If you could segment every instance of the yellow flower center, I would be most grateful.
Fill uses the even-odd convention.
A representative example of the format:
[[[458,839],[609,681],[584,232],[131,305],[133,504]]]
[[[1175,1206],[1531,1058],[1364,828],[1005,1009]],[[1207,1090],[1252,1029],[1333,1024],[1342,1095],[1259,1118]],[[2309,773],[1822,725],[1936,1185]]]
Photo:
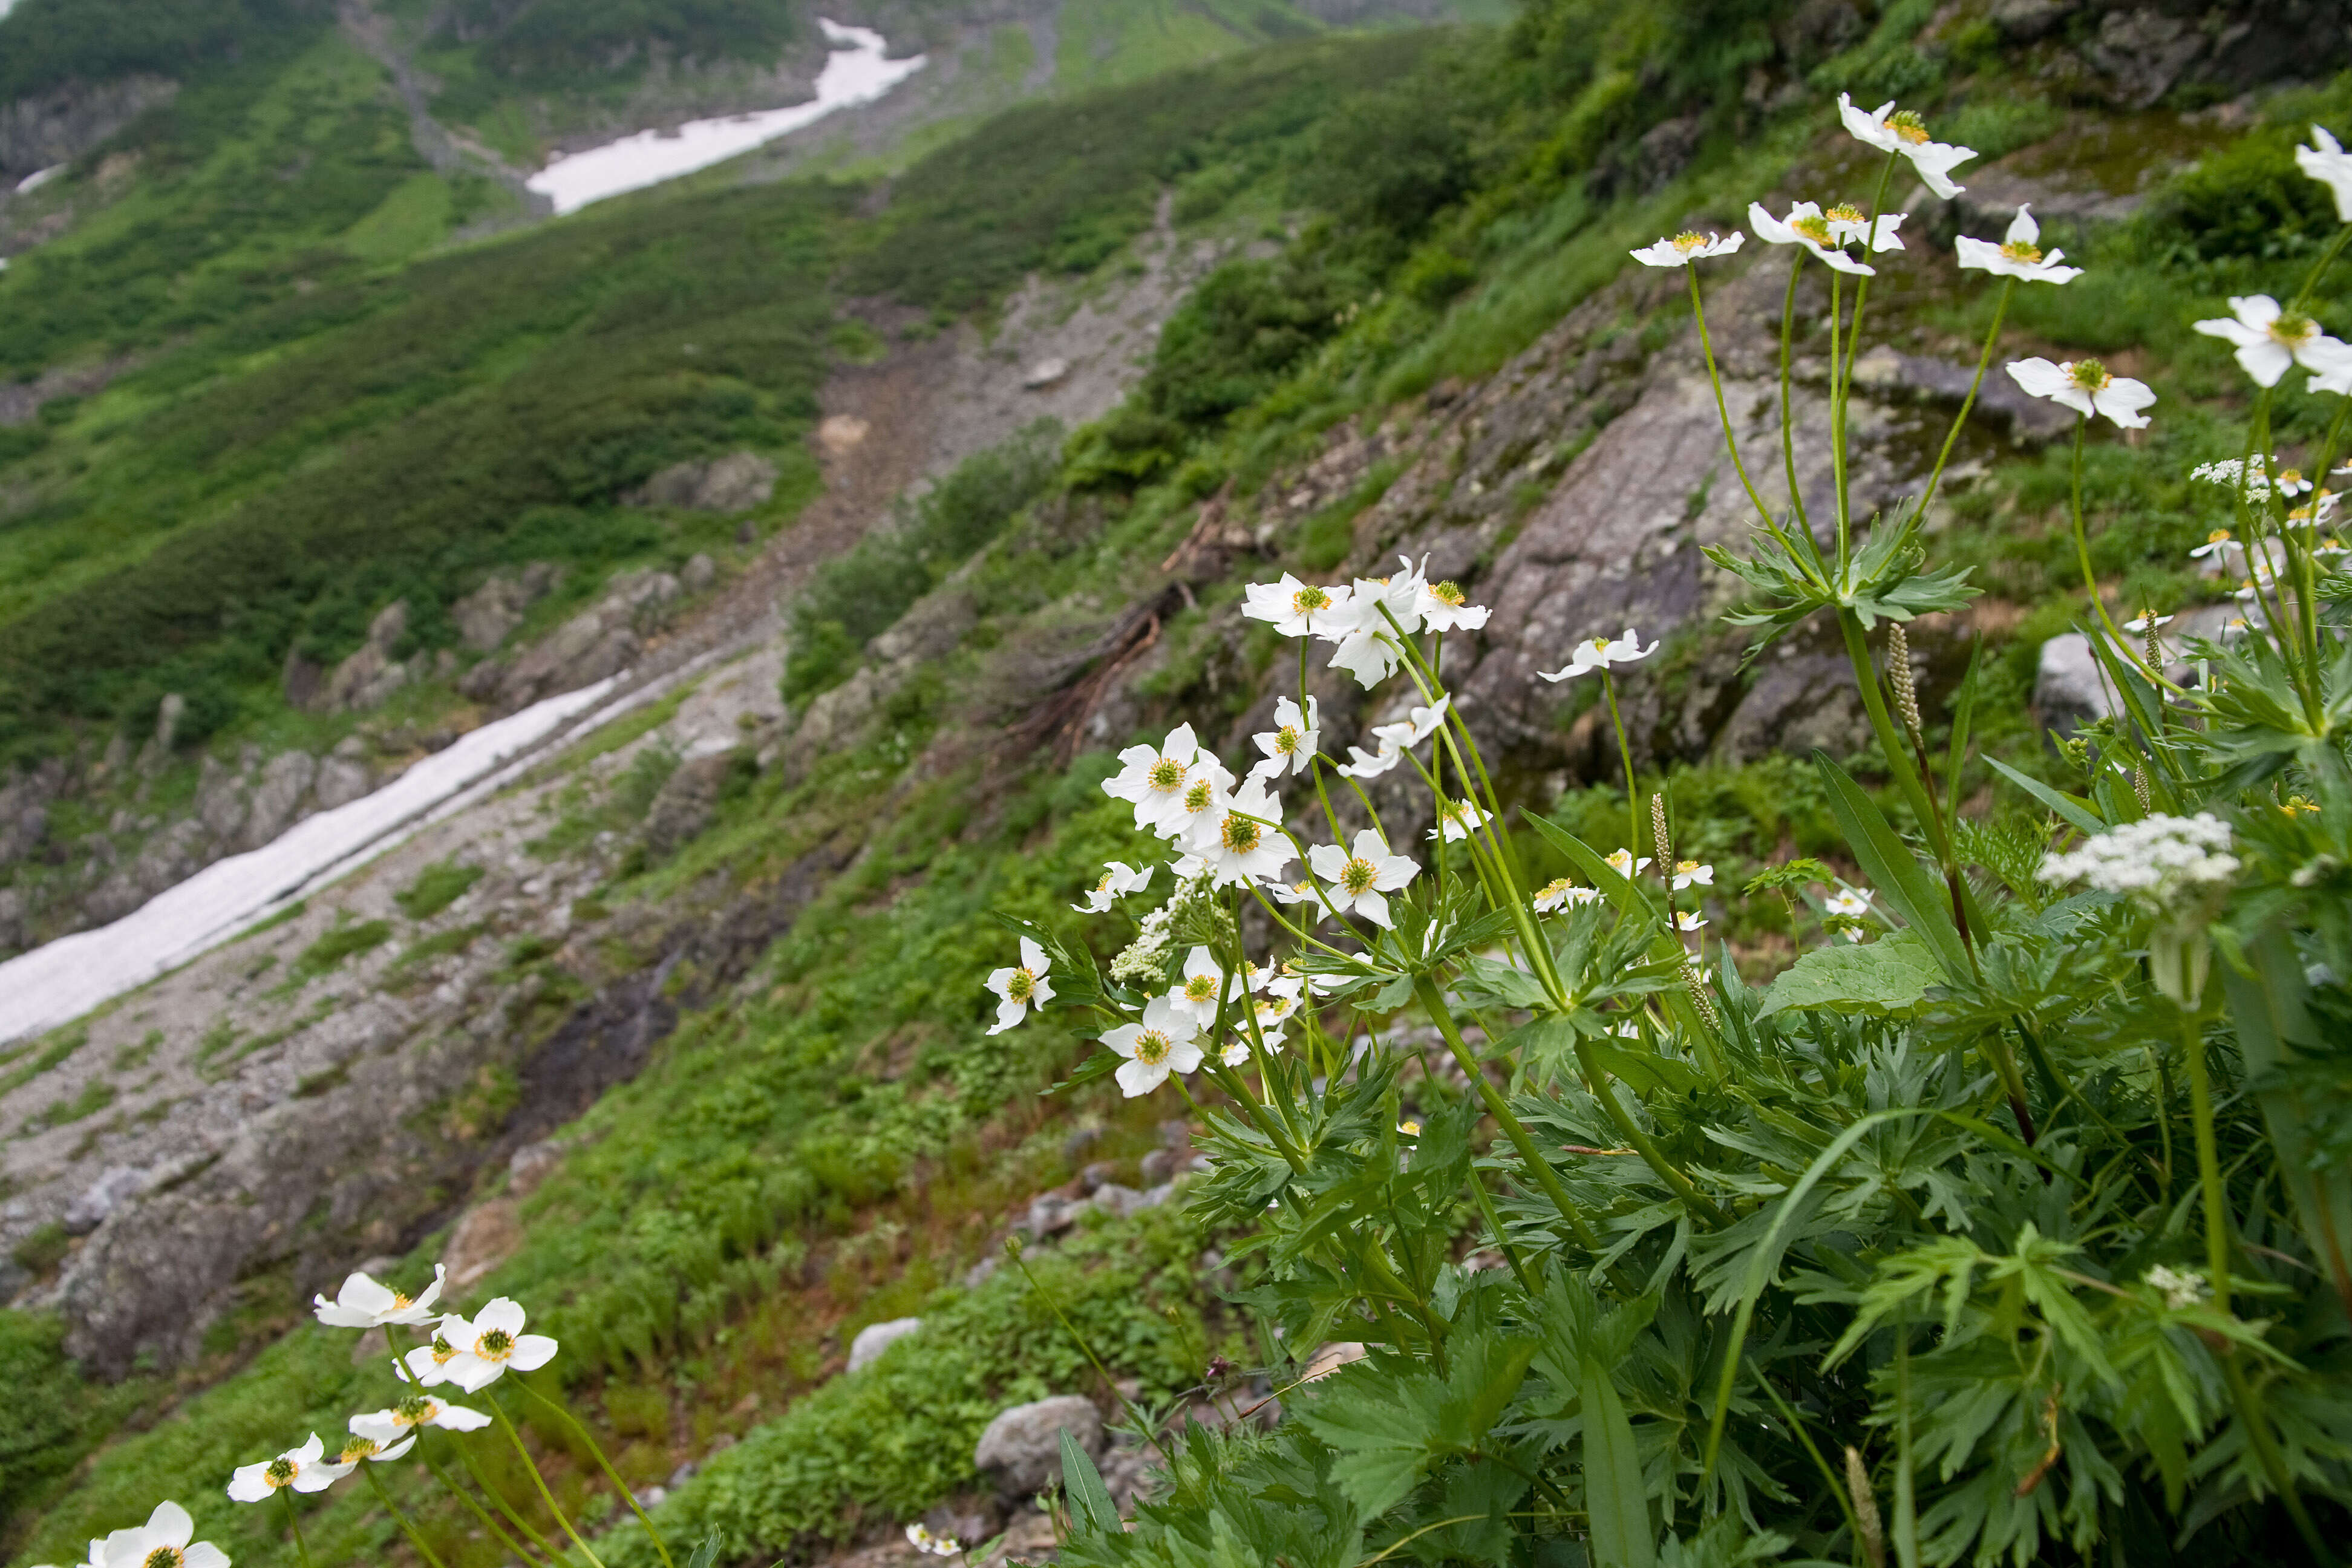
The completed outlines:
[[[2102,363],[2095,360],[2084,360],[2063,368],[2072,380],[2084,390],[2095,392],[2104,389],[2111,384],[2112,378]]]
[[[413,1304],[412,1299],[404,1292],[394,1290],[393,1294],[394,1310],[404,1310]]]
[[[1828,221],[1843,223],[1858,223],[1864,221],[1864,214],[1850,203],[1841,203],[1828,209],[1822,216]]]
[[[1098,881],[1096,890],[1099,892],[1108,892],[1118,873],[1107,871]]]
[[[1429,591],[1433,598],[1449,607],[1459,607],[1465,603],[1466,595],[1457,584],[1449,580],[1437,583],[1430,585]]]
[[[1597,653],[1605,652],[1610,647],[1609,639],[1599,636],[1590,639],[1589,647]]]
[[[391,1408],[394,1420],[404,1425],[415,1426],[430,1422],[437,1413],[437,1402],[429,1398],[413,1395],[400,1401]]]
[[[1538,891],[1537,897],[1540,899],[1550,899],[1561,896],[1570,885],[1570,879],[1565,878],[1558,878],[1549,882]]]
[[[1166,757],[1160,757],[1155,761],[1147,773],[1147,782],[1150,787],[1161,791],[1173,791],[1182,786],[1189,770],[1187,765]]]
[[[2000,255],[2011,260],[2025,264],[2039,264],[2043,258],[2043,252],[2036,246],[2021,240],[2006,242],[2000,247]]]
[[[282,1488],[291,1483],[299,1472],[299,1466],[289,1458],[281,1456],[268,1463],[264,1472],[263,1479],[273,1489]]]
[[[1275,754],[1285,756],[1294,755],[1300,746],[1301,738],[1297,726],[1285,724],[1276,731]]]
[[[2303,477],[2298,469],[2287,468],[2280,471],[2277,477],[2277,482],[2283,489],[2299,489],[2304,483]]]
[[[503,1330],[492,1329],[480,1335],[478,1339],[474,1352],[478,1358],[488,1361],[497,1361],[505,1359],[511,1354],[514,1348],[514,1338]]]
[[[436,1333],[430,1348],[431,1356],[436,1364],[444,1364],[455,1356],[457,1352],[445,1338]]]
[[[1156,1030],[1144,1030],[1135,1041],[1134,1054],[1135,1059],[1150,1066],[1157,1066],[1166,1060],[1172,1048],[1172,1042],[1165,1033]]]
[[[1675,249],[1685,254],[1695,250],[1707,243],[1708,237],[1696,231],[1686,230],[1674,237],[1670,243]]]
[[[163,1546],[151,1551],[143,1561],[142,1568],[181,1568],[185,1560],[184,1555],[179,1549],[168,1546]]]
[[[1818,215],[1811,215],[1792,220],[1789,226],[1794,231],[1819,247],[1831,247],[1833,242],[1826,216]]]
[[[1931,140],[1923,118],[1914,110],[1901,110],[1891,116],[1885,124],[1902,140],[1914,145],[1925,144]]]
[[[2284,312],[2272,321],[2267,330],[2268,333],[2273,340],[2289,348],[2298,347],[2311,340],[2318,331],[2318,325],[2312,318],[2293,312]]]
[[[2232,537],[2231,531],[2226,529],[2217,529],[2209,532],[2207,542],[2211,545],[2229,542]]]
[[[1363,858],[1350,858],[1345,865],[1339,879],[1342,887],[1351,897],[1360,895],[1370,889],[1378,878],[1378,869],[1372,863]]]
[[[1309,584],[1303,586],[1293,595],[1293,609],[1296,614],[1311,614],[1329,607],[1332,599],[1323,587]]]
[[[1034,996],[1035,989],[1035,976],[1027,967],[1018,967],[1008,976],[1005,985],[1006,998],[1018,1003],[1026,1003]]]
[[[1187,999],[1196,1003],[1206,1002],[1213,999],[1216,992],[1216,977],[1209,974],[1188,976],[1183,988],[1183,993]]]
[[[1205,810],[1211,803],[1213,789],[1207,781],[1196,781],[1186,791],[1182,802],[1185,811],[1195,813]]]
[[[2319,808],[2316,803],[2302,795],[2295,795],[2289,798],[2284,804],[2284,809],[2290,814],[2316,813]]]
[[[338,1457],[338,1462],[352,1465],[366,1458],[378,1451],[380,1446],[373,1439],[354,1436],[348,1440]]]
[[[1259,824],[1250,818],[1236,814],[1227,816],[1222,830],[1222,843],[1227,850],[1241,854],[1250,853],[1258,847],[1263,835]]]

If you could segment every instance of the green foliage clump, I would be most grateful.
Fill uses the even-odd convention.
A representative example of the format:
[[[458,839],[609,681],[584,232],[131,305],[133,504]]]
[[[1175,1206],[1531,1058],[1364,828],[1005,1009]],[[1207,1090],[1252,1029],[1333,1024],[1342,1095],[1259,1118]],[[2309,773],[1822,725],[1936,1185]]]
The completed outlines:
[[[552,90],[575,86],[580,78],[622,70],[633,77],[662,58],[705,63],[734,58],[767,63],[809,31],[803,15],[782,0],[573,0],[567,4],[517,6],[494,0],[463,0],[451,10],[447,27],[459,37],[478,39],[484,62],[494,73],[527,87]]]
[[[2157,195],[2138,221],[2151,242],[2207,262],[2242,258],[2275,259],[2315,252],[2339,227],[2333,202],[2326,187],[2305,176],[2294,161],[2293,148],[2308,135],[2303,129],[2281,126],[2258,129],[2172,178]]]
[[[331,972],[351,957],[374,950],[391,938],[393,929],[389,921],[378,920],[338,924],[312,942],[296,959],[289,971],[289,979],[299,984]]]
[[[441,912],[469,890],[485,875],[485,868],[450,858],[436,862],[425,868],[409,887],[394,895],[395,904],[410,920],[423,921]]]
[[[64,1324],[55,1316],[0,1309],[0,1385],[9,1389],[9,1398],[0,1402],[0,1518],[14,1518],[76,1465],[86,1452],[107,1434],[109,1415],[121,1400],[107,1398],[84,1381],[76,1364],[63,1354]],[[27,1247],[20,1244],[17,1261],[38,1277],[55,1266],[56,1256],[26,1258]],[[63,1235],[58,1229],[55,1252],[62,1253]]]
[[[209,63],[235,58],[247,50],[267,47],[276,36],[317,26],[326,9],[301,0],[126,0],[97,6],[72,0],[22,0],[0,20],[0,102],[9,102],[70,84],[95,83],[139,72],[182,78]]]

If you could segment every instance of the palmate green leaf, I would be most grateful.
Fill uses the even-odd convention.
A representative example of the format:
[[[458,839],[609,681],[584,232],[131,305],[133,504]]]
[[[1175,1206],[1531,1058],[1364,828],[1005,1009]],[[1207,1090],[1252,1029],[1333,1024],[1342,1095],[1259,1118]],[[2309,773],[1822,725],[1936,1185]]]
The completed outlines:
[[[1598,1358],[1588,1355],[1581,1363],[1578,1385],[1582,1412],[1586,1500],[1595,1568],[1654,1568],[1655,1542],[1634,1435],[1610,1371]]]
[[[1473,956],[1467,959],[1453,987],[1464,1001],[1474,1006],[1498,1005],[1508,1008],[1531,1009],[1548,1005],[1548,998],[1539,982],[1528,972],[1486,957]]]
[[[1318,1383],[1316,1396],[1303,1404],[1298,1418],[1312,1434],[1339,1455],[1334,1472],[1339,1485],[1365,1521],[1379,1517],[1408,1496],[1440,1458],[1474,1451],[1487,1436],[1521,1384],[1538,1343],[1534,1338],[1458,1331],[1448,1343],[1448,1375],[1367,1361],[1357,1363]]]
[[[1807,952],[1771,985],[1759,1016],[1793,1010],[1822,1010],[1864,1016],[1906,1017],[1916,1016],[1924,1004],[1927,986],[1942,983],[1946,975],[1925,939],[1908,928],[1864,944],[1839,942]]]

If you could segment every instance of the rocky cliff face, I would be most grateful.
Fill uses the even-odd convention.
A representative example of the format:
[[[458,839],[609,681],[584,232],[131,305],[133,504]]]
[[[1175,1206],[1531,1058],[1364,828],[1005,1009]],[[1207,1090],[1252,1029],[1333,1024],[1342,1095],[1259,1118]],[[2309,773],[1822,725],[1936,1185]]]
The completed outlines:
[[[68,162],[95,148],[142,113],[173,100],[179,84],[163,77],[142,74],[95,84],[71,84],[0,106],[0,181],[11,185],[43,169]]]

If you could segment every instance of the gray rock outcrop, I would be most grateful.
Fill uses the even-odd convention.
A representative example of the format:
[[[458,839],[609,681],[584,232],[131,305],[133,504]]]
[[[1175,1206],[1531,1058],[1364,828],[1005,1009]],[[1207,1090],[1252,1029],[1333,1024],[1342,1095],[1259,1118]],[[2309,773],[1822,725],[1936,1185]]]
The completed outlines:
[[[1089,1400],[1077,1395],[1061,1395],[1008,1408],[992,1419],[974,1451],[974,1466],[993,1482],[1000,1495],[1015,1499],[1033,1495],[1058,1483],[1062,1474],[1060,1442],[1065,1431],[1090,1458],[1102,1452],[1105,1436],[1099,1414]]]
[[[906,1317],[872,1324],[861,1331],[853,1340],[848,1357],[846,1371],[854,1373],[873,1363],[894,1343],[920,1331],[921,1320],[917,1317]]]
[[[533,563],[519,574],[495,574],[478,589],[452,603],[450,613],[465,645],[478,653],[493,652],[525,617],[529,608],[553,588],[562,576],[562,569],[551,563]]]
[[[141,114],[171,101],[178,90],[178,83],[152,74],[135,74],[100,83],[74,83],[0,106],[0,180],[10,185],[42,169],[67,163],[97,146]]]
[[[619,574],[609,582],[606,593],[595,605],[565,621],[545,638],[506,661],[486,660],[467,673],[458,684],[465,693],[509,711],[561,691],[574,689],[628,669],[644,653],[644,637],[662,625],[682,590],[677,576],[651,568]]]
[[[772,498],[780,471],[772,461],[751,451],[740,451],[719,458],[681,463],[657,472],[627,499],[638,503],[730,514],[750,510],[767,502]]]

